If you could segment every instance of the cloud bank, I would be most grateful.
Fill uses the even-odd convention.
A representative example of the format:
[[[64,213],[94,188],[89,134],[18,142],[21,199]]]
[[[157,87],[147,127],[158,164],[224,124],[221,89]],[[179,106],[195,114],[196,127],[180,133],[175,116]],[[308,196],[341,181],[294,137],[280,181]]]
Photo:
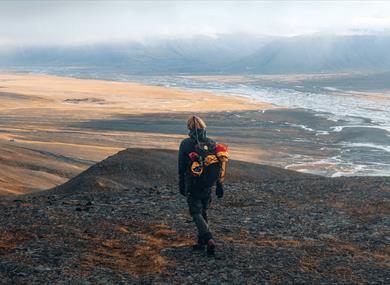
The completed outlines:
[[[271,1],[155,1],[56,1],[0,1],[0,44],[22,44],[45,45],[80,44],[102,42],[145,41],[156,38],[187,37],[202,35],[214,37],[220,34],[240,34],[287,36],[320,33],[338,34],[355,33],[374,33],[390,31],[390,2],[360,1],[309,2]]]

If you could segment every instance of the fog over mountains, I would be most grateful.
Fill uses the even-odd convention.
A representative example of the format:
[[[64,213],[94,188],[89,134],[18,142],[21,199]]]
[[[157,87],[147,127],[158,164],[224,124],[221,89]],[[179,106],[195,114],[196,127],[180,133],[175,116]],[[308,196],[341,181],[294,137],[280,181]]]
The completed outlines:
[[[187,74],[242,74],[249,73],[268,74],[291,73],[330,72],[361,71],[385,71],[390,70],[390,33],[380,35],[359,35],[337,36],[326,35],[283,37],[258,37],[243,35],[225,35],[214,38],[203,36],[181,39],[162,39],[143,42],[136,42],[46,47],[36,46],[0,47],[0,69],[23,68],[28,71],[38,67],[54,67],[106,68],[132,74],[170,74],[174,73]]]

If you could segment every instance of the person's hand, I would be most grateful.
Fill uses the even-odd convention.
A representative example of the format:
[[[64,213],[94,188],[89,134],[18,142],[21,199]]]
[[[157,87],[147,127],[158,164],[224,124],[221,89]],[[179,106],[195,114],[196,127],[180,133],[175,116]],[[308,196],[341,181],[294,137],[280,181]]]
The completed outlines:
[[[217,183],[216,188],[216,195],[218,198],[222,198],[224,193],[223,184],[221,183]]]
[[[186,196],[186,192],[185,185],[184,181],[180,180],[179,183],[179,190],[181,195]]]

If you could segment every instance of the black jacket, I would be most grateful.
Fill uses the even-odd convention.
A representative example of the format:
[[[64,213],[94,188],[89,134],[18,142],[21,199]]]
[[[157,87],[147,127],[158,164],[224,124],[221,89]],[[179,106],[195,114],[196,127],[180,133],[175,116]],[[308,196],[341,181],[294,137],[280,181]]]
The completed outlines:
[[[195,130],[191,130],[189,134],[189,138],[184,139],[181,143],[179,148],[178,161],[178,166],[179,182],[181,186],[185,185],[186,189],[190,192],[190,194],[196,190],[196,193],[202,194],[210,193],[210,189],[192,189],[189,187],[191,183],[192,175],[190,168],[191,163],[192,163],[189,157],[189,153],[196,151],[196,146],[198,142],[203,143],[215,143],[214,141],[206,136],[206,131],[203,129],[199,129]]]

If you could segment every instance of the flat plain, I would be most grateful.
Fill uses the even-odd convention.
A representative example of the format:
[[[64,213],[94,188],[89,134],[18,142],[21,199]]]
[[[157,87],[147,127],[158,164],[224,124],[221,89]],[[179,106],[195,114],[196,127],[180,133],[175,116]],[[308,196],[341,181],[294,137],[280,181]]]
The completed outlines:
[[[2,73],[0,79],[0,194],[22,194],[47,189],[63,183],[96,162],[127,147],[165,148],[172,149],[177,148],[180,139],[185,136],[185,116],[190,113],[206,112],[241,111],[274,108],[270,105],[258,103],[244,98],[217,95],[209,93],[195,93],[154,86],[98,80],[88,80],[42,75],[18,74],[6,74]],[[152,132],[124,130],[107,130],[87,128],[81,125],[94,120],[110,120],[119,117],[174,113],[183,118],[182,128],[174,134],[166,134],[157,126],[150,126]]]

